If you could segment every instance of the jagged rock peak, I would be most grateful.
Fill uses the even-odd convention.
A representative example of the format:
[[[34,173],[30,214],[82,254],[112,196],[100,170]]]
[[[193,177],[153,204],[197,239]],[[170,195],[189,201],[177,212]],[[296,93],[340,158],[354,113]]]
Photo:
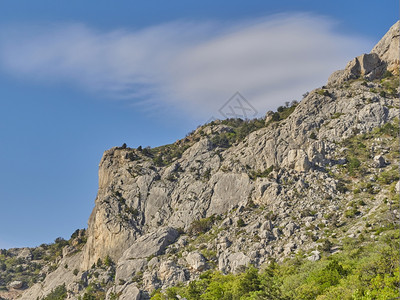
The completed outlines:
[[[374,47],[371,52],[377,54],[380,58],[382,60],[387,64],[387,70],[395,74],[399,74],[400,52],[399,42],[400,30],[400,21],[397,21],[389,30],[379,42]]]
[[[374,47],[369,54],[363,54],[355,58],[349,62],[344,70],[340,70],[335,72],[329,77],[328,82],[330,86],[341,83],[348,80],[363,77],[368,80],[372,80],[382,78],[386,73],[388,71],[395,75],[399,75],[400,51],[399,45],[400,25],[400,20],[394,24],[379,42]]]

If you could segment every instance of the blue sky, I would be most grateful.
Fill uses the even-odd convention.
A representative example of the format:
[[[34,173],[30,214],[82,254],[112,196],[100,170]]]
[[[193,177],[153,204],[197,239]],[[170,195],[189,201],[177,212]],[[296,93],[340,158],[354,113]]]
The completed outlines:
[[[399,10],[396,1],[345,1],[164,1],[26,1],[0,1],[0,202],[0,248],[31,246],[52,242],[58,236],[68,238],[75,229],[86,227],[97,191],[97,167],[104,150],[125,143],[132,147],[171,143],[214,116],[218,118],[218,110],[235,91],[240,91],[259,112],[259,116],[288,100],[300,99],[303,92],[323,85],[331,71],[342,68],[352,57],[369,51],[397,19]]]

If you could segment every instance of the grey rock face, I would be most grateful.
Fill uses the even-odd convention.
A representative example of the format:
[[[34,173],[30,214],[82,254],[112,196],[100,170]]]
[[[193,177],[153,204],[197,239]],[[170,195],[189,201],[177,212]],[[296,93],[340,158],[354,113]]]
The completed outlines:
[[[140,259],[133,259],[125,260],[121,259],[118,264],[116,271],[115,278],[116,282],[118,282],[121,280],[126,280],[126,278],[131,278],[140,272],[142,272],[147,266],[147,261],[146,259],[142,259],[138,258]]]
[[[237,205],[246,198],[250,191],[251,187],[249,178],[247,174],[228,174],[220,173],[215,175],[212,179],[215,183],[213,196],[212,196],[210,204],[208,211],[208,215],[216,214],[220,214],[227,211],[231,209]],[[229,199],[229,201],[225,200]]]
[[[119,295],[118,299],[125,300],[143,300],[142,294],[138,287],[134,284],[127,283],[122,286],[118,286],[115,290],[110,290],[107,294],[106,298],[107,300],[111,299],[111,293],[118,295]]]
[[[243,253],[242,252],[239,252],[235,253],[228,253],[230,254],[223,253],[220,255],[218,265],[219,270],[225,273],[230,272],[235,273],[239,272],[244,269],[243,268],[243,267],[247,267],[250,263],[250,258]]]
[[[204,256],[198,252],[191,252],[186,256],[186,260],[187,262],[193,270],[198,271],[202,271],[204,270],[206,266],[206,262]]]
[[[371,53],[377,54],[382,60],[386,62],[388,70],[394,74],[399,74],[399,39],[400,25],[400,21],[397,21],[389,30],[384,36],[372,50]]]
[[[344,70],[335,72],[329,77],[328,81],[328,85],[338,84],[351,79],[355,79],[361,77],[371,80],[378,78],[383,76],[386,69],[386,64],[375,52],[370,54],[364,54],[357,57],[350,61]]]
[[[305,151],[301,149],[291,149],[293,150],[289,150],[287,157],[283,160],[282,165],[293,169],[299,172],[308,171],[310,168],[310,162],[308,157]]]
[[[160,255],[164,251],[167,246],[175,241],[179,235],[177,231],[172,228],[168,227],[166,228],[162,228],[155,232],[145,235],[141,237],[129,248],[125,251],[121,259],[124,260],[130,260],[140,258],[145,258],[149,257],[153,255]]]

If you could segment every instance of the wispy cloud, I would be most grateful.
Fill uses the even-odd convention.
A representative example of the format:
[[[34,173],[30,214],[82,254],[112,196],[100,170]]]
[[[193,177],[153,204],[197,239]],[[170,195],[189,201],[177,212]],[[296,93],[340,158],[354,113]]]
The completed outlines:
[[[254,20],[244,20],[232,23],[224,22],[176,22],[135,30],[117,30],[106,32],[97,31],[82,24],[59,24],[46,27],[9,28],[0,33],[0,62],[3,70],[15,75],[44,82],[57,81],[72,83],[95,92],[105,93],[110,97],[129,99],[136,103],[171,105],[187,112],[206,117],[214,114],[235,91],[241,91],[260,112],[273,108],[285,101],[299,98],[306,90],[324,84],[330,73],[343,66],[349,59],[371,48],[372,44],[363,38],[341,34],[335,31],[335,23],[328,18],[307,14],[285,14]]]

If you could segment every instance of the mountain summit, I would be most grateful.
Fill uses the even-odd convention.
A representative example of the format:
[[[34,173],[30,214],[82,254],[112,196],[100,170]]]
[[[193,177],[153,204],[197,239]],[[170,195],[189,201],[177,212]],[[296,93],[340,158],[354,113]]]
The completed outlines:
[[[386,71],[390,72],[394,75],[399,75],[399,48],[399,43],[400,21],[396,22],[372,50],[369,54],[364,54],[357,57],[350,61],[344,70],[341,70],[333,73],[328,80],[328,84],[334,84],[361,77],[361,76],[369,80],[379,79],[383,77]]]
[[[209,274],[243,274],[250,265],[259,270],[274,264],[284,266],[288,260],[298,259],[298,266],[321,263],[321,271],[331,261],[346,251],[348,243],[358,243],[359,247],[372,247],[386,232],[390,232],[399,216],[397,189],[398,142],[399,88],[399,21],[370,52],[352,59],[345,68],[332,74],[326,86],[311,91],[298,103],[279,107],[276,112],[268,112],[265,118],[247,121],[236,119],[216,121],[203,125],[185,138],[172,144],[150,149],[118,147],[105,151],[99,166],[99,189],[86,231],[78,230],[69,241],[59,241],[50,246],[24,250],[23,265],[40,264],[45,278],[13,288],[8,285],[8,293],[22,294],[21,299],[57,299],[45,297],[58,293],[72,299],[149,299],[153,292],[155,299],[184,299],[181,295],[163,296],[162,292],[169,288],[220,276]],[[281,299],[314,299],[331,291],[327,288],[316,290],[301,281],[305,273],[295,281],[281,281],[280,288],[270,287],[269,297],[244,299]],[[344,286],[343,291],[363,296],[367,291],[355,286]],[[334,269],[344,281],[353,270],[341,269],[336,264]],[[22,257],[20,248],[4,253],[5,257]],[[32,254],[39,251],[46,253],[36,259]],[[186,297],[193,296],[182,287],[181,293]],[[330,282],[329,286],[339,285],[339,280]]]

